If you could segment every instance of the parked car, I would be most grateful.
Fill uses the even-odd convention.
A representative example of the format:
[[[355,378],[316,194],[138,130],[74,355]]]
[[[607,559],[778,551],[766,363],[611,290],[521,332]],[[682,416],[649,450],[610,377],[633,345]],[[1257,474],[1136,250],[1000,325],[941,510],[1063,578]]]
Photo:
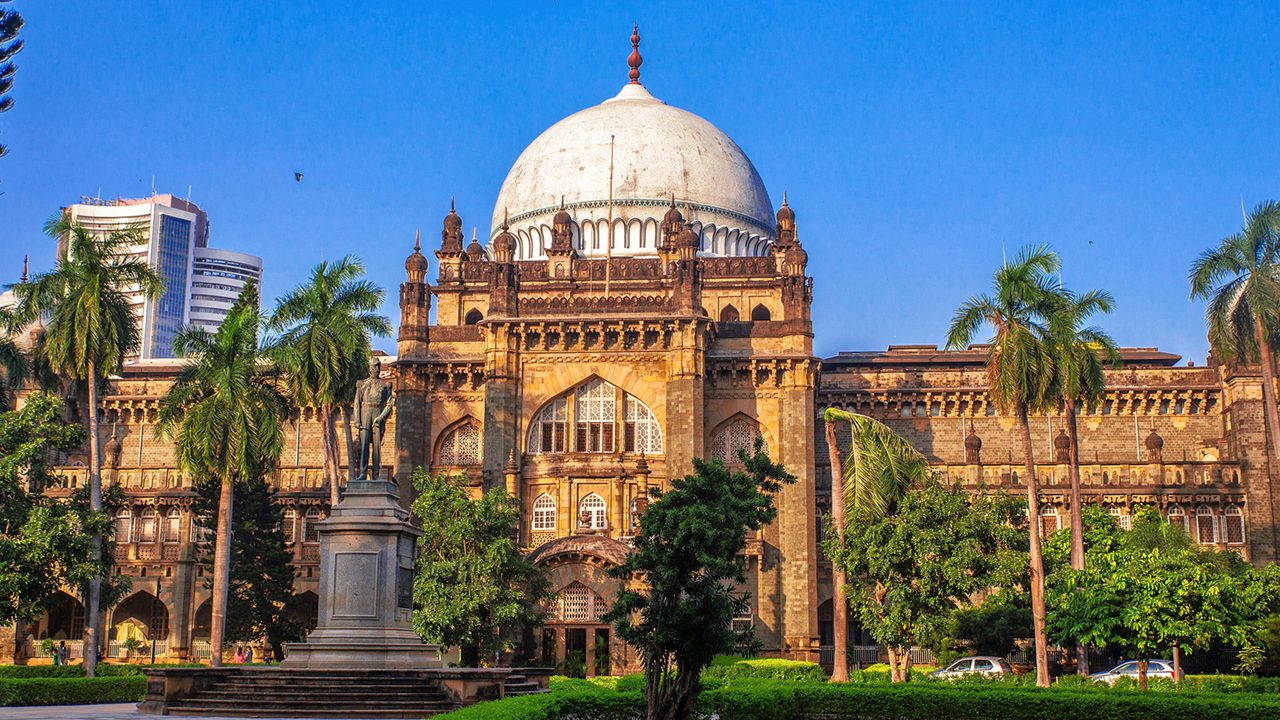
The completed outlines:
[[[1138,680],[1138,661],[1126,661],[1107,671],[1094,673],[1089,676],[1091,680],[1113,685],[1122,677],[1127,677]],[[1153,660],[1148,661],[1147,675],[1148,679],[1155,678],[1174,679],[1174,666],[1171,660]]]
[[[988,656],[978,656],[976,657],[967,657],[957,660],[946,667],[932,672],[928,676],[935,679],[956,679],[971,676],[983,676],[993,678],[998,678],[1013,675],[1012,671],[1007,663],[1001,658]]]

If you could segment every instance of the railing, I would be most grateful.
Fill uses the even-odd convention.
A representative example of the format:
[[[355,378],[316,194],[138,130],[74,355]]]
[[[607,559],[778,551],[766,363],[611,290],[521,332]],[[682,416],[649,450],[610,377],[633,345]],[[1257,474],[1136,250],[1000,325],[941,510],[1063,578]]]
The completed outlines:
[[[860,668],[875,664],[888,662],[888,653],[886,649],[877,645],[855,645],[849,646],[847,654],[851,665]],[[931,651],[924,648],[913,647],[909,650],[912,664],[923,665],[930,665],[936,663]],[[831,667],[834,663],[834,646],[824,645],[819,648],[819,663],[825,667]]]
[[[209,660],[211,657],[211,645],[209,641],[205,640],[196,640],[191,642],[190,651],[191,657],[200,660]]]
[[[50,658],[51,654],[45,651],[42,646],[42,641],[38,641],[33,639],[26,639],[24,648],[26,657],[33,658]],[[83,655],[83,646],[82,641],[66,641],[69,659],[80,659]],[[55,650],[56,648],[59,641],[55,641]]]

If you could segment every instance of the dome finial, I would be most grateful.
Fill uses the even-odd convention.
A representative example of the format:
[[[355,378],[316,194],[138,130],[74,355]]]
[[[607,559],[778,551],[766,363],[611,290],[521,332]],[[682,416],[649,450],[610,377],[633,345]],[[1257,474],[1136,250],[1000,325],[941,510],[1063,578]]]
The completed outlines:
[[[509,229],[509,215],[508,210],[506,206],[504,206],[504,212],[503,223],[501,227],[504,231]]]
[[[414,251],[419,253],[421,248],[420,243],[420,227],[415,232],[415,240]]]
[[[455,212],[455,197],[451,195],[451,212]]]
[[[28,281],[28,271],[29,255],[24,254],[23,267],[20,283],[25,285]]]
[[[639,84],[640,73],[639,69],[643,61],[638,49],[640,41],[640,37],[638,33],[638,23],[633,25],[633,32],[631,39],[633,50],[628,59],[628,64],[631,68],[629,73],[630,83],[635,84]]]

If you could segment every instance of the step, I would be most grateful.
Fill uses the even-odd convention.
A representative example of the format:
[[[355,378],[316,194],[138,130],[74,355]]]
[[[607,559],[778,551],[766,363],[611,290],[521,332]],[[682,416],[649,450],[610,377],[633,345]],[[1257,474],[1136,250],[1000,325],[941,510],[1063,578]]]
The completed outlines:
[[[365,691],[313,693],[293,690],[277,690],[269,692],[250,692],[215,688],[201,691],[193,697],[214,699],[229,698],[244,700],[261,696],[280,700],[293,699],[304,702],[314,700],[328,699],[352,701],[415,701],[438,702],[447,700],[447,696],[440,692],[389,692]]]
[[[434,709],[417,709],[405,710],[374,707],[365,707],[355,711],[345,713],[331,709],[313,711],[306,709],[241,709],[217,707],[207,708],[196,704],[170,706],[166,714],[174,716],[204,717],[215,716],[223,717],[296,718],[304,717],[315,718],[359,718],[360,720],[403,719],[421,718],[441,714],[449,711],[454,708]]]

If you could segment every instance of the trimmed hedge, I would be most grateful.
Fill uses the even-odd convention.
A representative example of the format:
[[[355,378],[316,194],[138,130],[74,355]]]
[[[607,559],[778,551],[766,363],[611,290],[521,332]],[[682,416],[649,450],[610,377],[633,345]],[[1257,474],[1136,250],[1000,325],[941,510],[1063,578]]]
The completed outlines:
[[[715,664],[705,669],[702,674],[703,681],[721,679],[727,682],[748,678],[767,679],[792,682],[827,682],[827,674],[817,663],[773,658],[760,658],[758,659],[745,659],[732,663]]]
[[[84,665],[75,665],[0,665],[0,679],[13,678],[84,678]],[[97,670],[99,677],[126,677],[143,676],[146,669],[153,667],[201,667],[200,663],[164,664],[129,664],[99,663]]]
[[[718,688],[705,690],[700,699],[700,710],[728,720],[794,720],[808,718],[856,718],[860,720],[986,720],[1073,720],[1082,716],[1094,720],[1141,718],[1148,720],[1273,720],[1280,716],[1280,698],[1251,693],[1140,693],[1106,688],[1101,690],[1069,688],[1046,690],[994,684],[957,686],[934,683],[866,683],[834,684],[741,678]],[[641,693],[612,691],[581,680],[558,683],[552,693],[478,704],[440,717],[444,720],[559,720],[563,718],[591,718],[595,720],[633,720],[643,716],[645,704]]]
[[[140,702],[146,694],[146,677],[139,675],[89,678],[79,677],[37,677],[0,679],[0,706],[53,705]]]

